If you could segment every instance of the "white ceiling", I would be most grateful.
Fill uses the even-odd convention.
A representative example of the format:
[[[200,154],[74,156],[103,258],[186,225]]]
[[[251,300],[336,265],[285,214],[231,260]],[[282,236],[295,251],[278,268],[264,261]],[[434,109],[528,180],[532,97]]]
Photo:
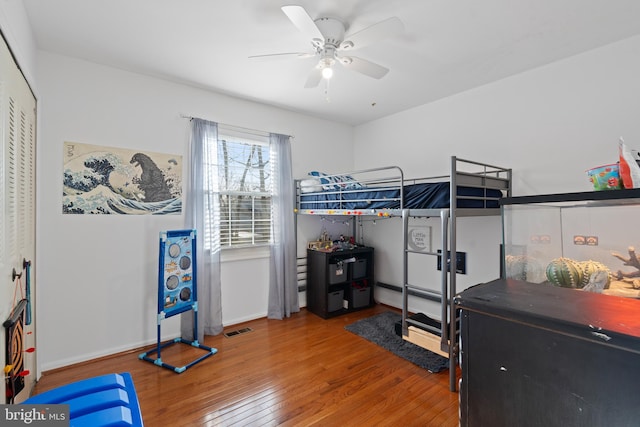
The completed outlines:
[[[640,0],[267,0],[23,0],[39,49],[188,84],[349,124],[356,125],[420,105],[582,52],[640,34]],[[272,53],[312,51],[310,43],[279,8],[287,4],[302,5],[313,18],[334,17],[346,23],[347,35],[392,16],[400,17],[405,27],[404,34],[355,51],[356,55],[391,69],[380,81],[337,66],[326,96],[324,84],[312,89],[304,89],[305,80],[317,59],[264,61],[250,60],[248,56]]]

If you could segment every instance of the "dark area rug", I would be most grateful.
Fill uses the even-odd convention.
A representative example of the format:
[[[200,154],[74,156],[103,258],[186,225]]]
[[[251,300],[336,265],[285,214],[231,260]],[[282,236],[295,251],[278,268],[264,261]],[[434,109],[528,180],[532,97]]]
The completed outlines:
[[[405,359],[431,372],[436,373],[448,368],[448,359],[441,356],[403,339],[399,336],[395,334],[394,324],[401,319],[401,315],[394,312],[385,312],[374,316],[356,321],[352,324],[345,326],[345,329],[368,340]]]

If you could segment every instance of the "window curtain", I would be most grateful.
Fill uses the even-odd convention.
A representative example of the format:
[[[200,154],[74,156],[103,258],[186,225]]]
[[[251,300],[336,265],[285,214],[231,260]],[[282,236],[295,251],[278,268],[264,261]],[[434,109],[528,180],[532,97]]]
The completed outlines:
[[[290,140],[288,136],[277,134],[270,134],[270,149],[274,163],[278,172],[275,179],[272,202],[273,216],[273,242],[270,248],[270,271],[268,309],[267,317],[271,319],[281,319],[299,311],[299,307],[297,283],[297,267],[296,263],[297,249],[295,234],[294,199]]]
[[[189,229],[195,229],[197,238],[197,288],[198,310],[197,315],[198,337],[193,337],[194,317],[192,312],[187,312],[181,315],[181,334],[184,339],[202,341],[205,335],[216,335],[223,331],[222,320],[220,264],[220,251],[219,222],[216,218],[219,214],[218,201],[211,191],[215,187],[218,173],[209,166],[216,163],[212,157],[216,155],[218,128],[217,123],[195,118],[191,122],[191,134],[189,152],[190,173],[186,192],[185,215],[185,226]]]

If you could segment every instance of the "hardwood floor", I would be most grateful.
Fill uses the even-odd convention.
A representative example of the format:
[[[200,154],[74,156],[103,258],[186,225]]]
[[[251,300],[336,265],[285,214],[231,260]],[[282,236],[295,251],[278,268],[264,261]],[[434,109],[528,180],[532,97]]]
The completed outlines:
[[[345,330],[344,325],[392,308],[380,305],[325,321],[304,309],[284,321],[260,319],[229,327],[225,331],[249,327],[254,331],[227,338],[222,335],[206,337],[204,344],[218,349],[218,353],[180,374],[138,359],[138,354],[151,348],[137,350],[44,373],[35,390],[36,394],[77,380],[114,372],[130,372],[134,381],[146,427],[169,426],[458,426],[458,393],[449,392],[448,370],[434,375]],[[181,366],[201,355],[201,351],[179,343],[162,350],[162,360],[176,366]]]

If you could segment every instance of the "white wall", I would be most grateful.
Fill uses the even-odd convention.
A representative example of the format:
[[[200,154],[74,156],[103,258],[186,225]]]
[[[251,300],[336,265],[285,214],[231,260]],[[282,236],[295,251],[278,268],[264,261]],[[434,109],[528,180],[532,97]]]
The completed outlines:
[[[451,155],[513,168],[514,195],[519,195],[587,191],[592,189],[584,171],[594,166],[617,161],[618,138],[622,135],[633,148],[640,149],[640,77],[640,37],[635,37],[576,56],[432,103],[362,125],[355,129],[354,147],[355,169],[380,166],[391,162],[402,167],[408,177],[433,176],[448,173]],[[498,270],[498,248],[501,233],[499,220],[473,219],[478,222],[459,233],[458,250],[477,246],[481,250],[469,253],[470,272],[468,276],[458,276],[462,286],[496,278]],[[376,250],[376,274],[378,279],[397,285],[402,284],[402,271],[398,265],[401,253],[400,233],[384,232],[366,233]],[[375,295],[379,301],[400,307],[401,299],[397,293],[378,290]],[[461,219],[465,224],[471,220]]]
[[[22,71],[34,91],[35,89],[34,75],[36,64],[36,48],[26,12],[23,5],[22,1],[6,0],[0,2],[0,28],[12,51]]]
[[[640,37],[636,37],[576,56],[441,100],[356,127],[354,145],[356,168],[377,166],[388,163],[390,159],[402,166],[409,177],[435,175],[447,172],[451,155],[513,167],[516,195],[574,191],[587,191],[591,189],[584,170],[594,166],[617,161],[617,140],[622,135],[631,146],[640,148],[640,127],[637,120],[640,103]]]
[[[38,257],[40,340],[39,350],[44,370],[154,342],[156,334],[158,235],[161,230],[183,228],[183,216],[137,216],[65,215],[61,214],[63,141],[186,155],[189,121],[179,116],[185,114],[239,126],[293,135],[292,148],[294,176],[299,177],[311,169],[328,165],[345,170],[351,168],[353,160],[349,151],[338,149],[352,142],[352,128],[279,109],[41,51],[38,56],[38,80],[40,88],[41,126],[38,150],[38,210],[40,214],[38,241]],[[222,264],[223,323],[227,325],[266,315],[267,301],[268,258],[230,260]],[[178,332],[177,316],[162,323],[162,335],[174,337]],[[342,152],[341,157],[334,157],[331,152]]]

